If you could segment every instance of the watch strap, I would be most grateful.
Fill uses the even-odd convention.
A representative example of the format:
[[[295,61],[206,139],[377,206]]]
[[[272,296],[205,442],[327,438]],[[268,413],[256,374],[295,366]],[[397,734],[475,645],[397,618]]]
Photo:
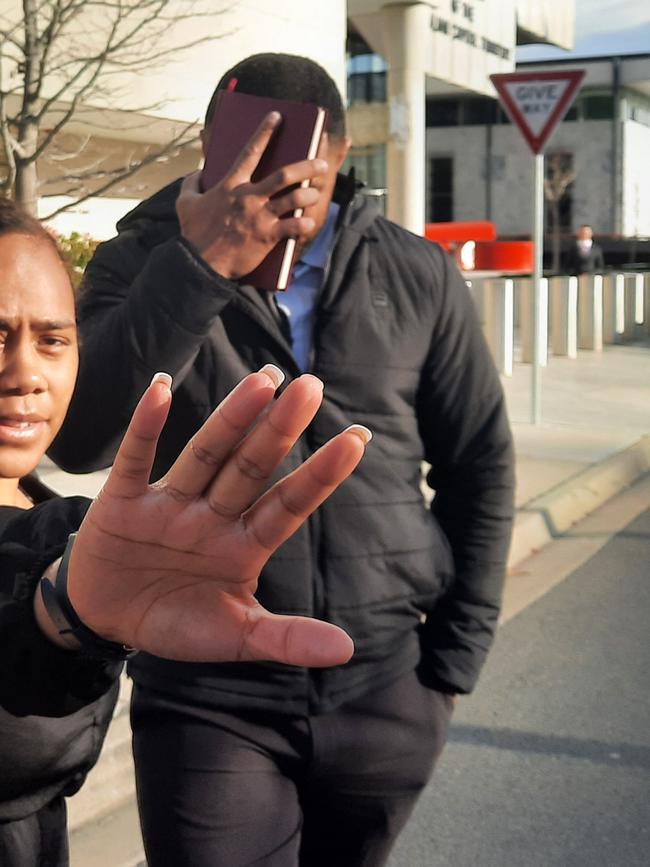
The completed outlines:
[[[80,643],[80,652],[92,657],[113,660],[124,660],[134,655],[138,651],[122,644],[104,639],[84,624],[75,611],[67,594],[67,580],[69,561],[77,533],[70,534],[53,584],[48,577],[43,576],[40,581],[40,590],[44,606],[60,636],[71,635]]]

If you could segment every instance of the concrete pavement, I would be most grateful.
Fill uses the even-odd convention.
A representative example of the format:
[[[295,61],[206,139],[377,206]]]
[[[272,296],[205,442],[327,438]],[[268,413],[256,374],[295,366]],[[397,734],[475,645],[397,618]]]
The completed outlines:
[[[549,569],[547,554],[557,547],[555,567],[570,546],[600,545],[579,567],[564,569],[561,583],[502,627],[475,693],[458,702],[445,753],[389,861],[389,867],[626,867],[647,865],[650,840],[650,693],[648,689],[650,592],[648,588],[648,554],[650,550],[650,476],[645,477],[524,564],[527,574],[543,578]]]

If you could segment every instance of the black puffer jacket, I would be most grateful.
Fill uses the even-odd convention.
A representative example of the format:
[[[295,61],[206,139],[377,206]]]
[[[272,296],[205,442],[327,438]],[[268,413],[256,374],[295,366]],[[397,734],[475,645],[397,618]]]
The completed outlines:
[[[513,477],[511,442],[500,383],[482,337],[464,281],[442,250],[380,217],[373,206],[361,197],[344,206],[317,312],[311,370],[325,381],[324,404],[304,439],[285,464],[287,470],[351,422],[364,422],[375,432],[360,468],[297,534],[271,559],[260,583],[259,598],[270,610],[320,616],[342,625],[353,636],[357,651],[348,666],[317,672],[265,664],[214,665],[169,663],[138,654],[130,668],[135,681],[223,707],[266,707],[298,713],[323,711],[385,682],[417,664],[430,686],[461,692],[471,691],[493,636],[511,527]],[[83,471],[109,464],[134,406],[155,370],[167,370],[175,376],[174,406],[159,450],[157,472],[162,472],[225,393],[245,374],[273,361],[292,377],[300,375],[269,295],[219,278],[180,237],[174,210],[178,182],[139,206],[118,225],[119,236],[100,246],[88,270],[80,314],[83,341],[81,374],[68,421],[50,454],[66,469]],[[425,508],[420,490],[421,461],[432,464],[429,482],[437,491],[433,514]]]
[[[121,664],[98,661],[57,648],[40,631],[33,614],[33,595],[44,566],[61,556],[69,534],[78,529],[89,501],[82,498],[55,498],[27,510],[0,506],[0,837],[3,832],[3,823],[21,819],[36,812],[59,795],[70,795],[77,791],[97,760],[116,700]]]

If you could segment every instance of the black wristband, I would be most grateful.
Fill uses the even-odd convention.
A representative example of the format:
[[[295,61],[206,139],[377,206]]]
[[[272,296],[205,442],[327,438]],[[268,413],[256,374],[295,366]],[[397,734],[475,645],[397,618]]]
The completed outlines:
[[[113,660],[123,660],[135,654],[136,650],[121,644],[104,639],[83,623],[72,606],[67,591],[67,575],[70,556],[77,533],[69,535],[67,544],[53,584],[46,576],[40,579],[40,590],[44,606],[60,635],[71,635],[80,643],[80,652],[94,658]]]

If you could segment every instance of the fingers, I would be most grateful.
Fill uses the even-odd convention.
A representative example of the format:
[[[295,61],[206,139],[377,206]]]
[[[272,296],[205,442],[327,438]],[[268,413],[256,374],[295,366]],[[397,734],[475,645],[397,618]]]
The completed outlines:
[[[117,454],[111,471],[104,485],[104,491],[112,496],[124,498],[132,498],[140,495],[147,489],[152,469],[158,439],[167,418],[171,402],[171,377],[165,373],[157,373],[138,404]]]
[[[273,213],[279,216],[290,213],[298,209],[302,209],[314,204],[318,201],[320,195],[319,191],[311,187],[303,187],[295,189],[289,193],[270,200],[267,204],[267,209]]]
[[[280,168],[261,181],[253,185],[255,193],[263,197],[270,197],[290,187],[319,177],[326,173],[328,166],[327,162],[321,159],[305,160]]]
[[[270,554],[292,534],[304,521],[348,476],[358,464],[372,435],[368,429],[359,425],[353,425],[320,448],[312,457],[291,474],[279,482],[258,500],[243,516],[247,535]]]
[[[246,661],[259,660],[270,660],[286,664],[305,667],[323,667],[344,664],[350,659],[354,651],[353,641],[344,631],[335,625],[309,618],[274,615],[262,609],[262,613],[252,626],[247,634],[241,650],[241,659]]]
[[[196,171],[186,176],[182,181],[178,198],[181,199],[187,199],[201,194],[201,181],[202,171]]]
[[[275,365],[267,365],[258,372],[247,376],[221,403],[184,449],[168,473],[158,484],[179,500],[191,499],[200,496],[218,473],[233,450],[243,438],[259,415],[273,399],[277,388],[284,379],[284,375]]]
[[[268,480],[316,414],[322,401],[323,383],[314,376],[304,375],[292,382],[276,402],[237,448],[214,480],[207,494],[208,502],[212,510],[223,517],[235,520],[249,507],[267,486]]]
[[[270,140],[281,121],[281,115],[277,112],[270,112],[262,121],[253,135],[247,143],[233,166],[224,179],[224,187],[233,188],[240,184],[248,182],[256,169]]]

